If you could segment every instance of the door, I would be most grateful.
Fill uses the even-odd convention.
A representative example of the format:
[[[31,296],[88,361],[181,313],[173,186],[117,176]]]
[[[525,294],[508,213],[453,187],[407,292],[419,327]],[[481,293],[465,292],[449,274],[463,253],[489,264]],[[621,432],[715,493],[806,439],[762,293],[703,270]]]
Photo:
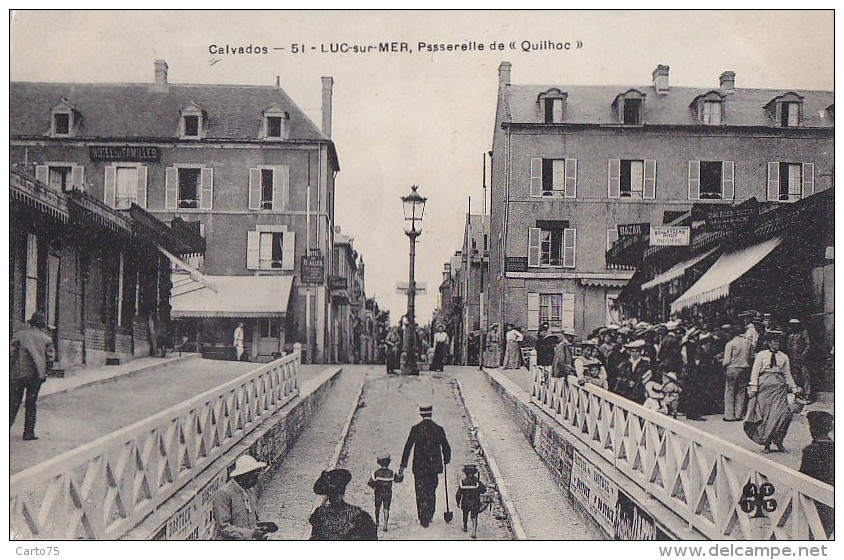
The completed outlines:
[[[46,304],[46,308],[47,324],[50,330],[50,336],[52,337],[54,346],[57,352],[59,348],[58,339],[58,319],[60,264],[60,256],[53,254],[49,254],[47,258]],[[57,354],[56,361],[59,361],[62,357]]]

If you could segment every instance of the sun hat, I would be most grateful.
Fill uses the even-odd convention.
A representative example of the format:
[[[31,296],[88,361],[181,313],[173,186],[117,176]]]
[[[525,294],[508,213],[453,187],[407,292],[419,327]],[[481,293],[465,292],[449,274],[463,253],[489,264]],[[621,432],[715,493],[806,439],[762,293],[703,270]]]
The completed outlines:
[[[232,478],[253,472],[253,471],[260,470],[266,467],[267,463],[258,461],[249,455],[243,455],[236,460],[234,468],[230,474]]]

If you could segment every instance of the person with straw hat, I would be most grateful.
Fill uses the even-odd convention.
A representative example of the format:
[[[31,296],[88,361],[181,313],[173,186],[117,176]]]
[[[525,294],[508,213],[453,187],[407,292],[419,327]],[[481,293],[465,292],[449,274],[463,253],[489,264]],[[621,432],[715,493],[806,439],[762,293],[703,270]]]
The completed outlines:
[[[413,464],[412,468],[416,498],[418,519],[423,527],[427,528],[433,518],[436,507],[436,492],[439,482],[439,474],[443,472],[444,466],[450,463],[451,457],[451,449],[443,428],[432,420],[433,406],[426,402],[419,409],[422,420],[411,428],[403,451],[398,474],[402,476],[409,461],[411,452],[413,452]]]
[[[215,527],[214,536],[215,540],[265,540],[268,533],[276,531],[278,526],[271,522],[260,522],[257,510],[258,499],[254,489],[261,473],[268,464],[258,461],[249,455],[243,455],[237,459],[226,483],[213,495],[212,502],[215,519]]]

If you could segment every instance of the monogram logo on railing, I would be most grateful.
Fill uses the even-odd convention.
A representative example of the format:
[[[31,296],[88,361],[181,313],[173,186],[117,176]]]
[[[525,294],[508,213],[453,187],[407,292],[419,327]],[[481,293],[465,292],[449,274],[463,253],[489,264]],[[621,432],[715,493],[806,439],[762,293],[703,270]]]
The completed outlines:
[[[775,494],[775,489],[774,485],[768,482],[758,485],[749,481],[743,488],[742,496],[739,502],[742,511],[748,514],[753,513],[752,517],[755,518],[765,517],[764,511],[770,513],[776,511],[778,505],[777,500],[771,497]]]

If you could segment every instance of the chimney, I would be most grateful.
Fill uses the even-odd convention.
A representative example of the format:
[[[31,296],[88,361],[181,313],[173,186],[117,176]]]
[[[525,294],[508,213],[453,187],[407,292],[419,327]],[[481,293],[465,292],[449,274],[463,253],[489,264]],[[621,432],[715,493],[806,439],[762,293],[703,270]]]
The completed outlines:
[[[721,93],[726,94],[731,94],[735,92],[735,72],[731,71],[724,71],[720,76],[720,89]]]
[[[331,138],[332,130],[332,106],[333,84],[333,77],[322,77],[322,125],[323,133],[329,138]]]
[[[499,84],[510,85],[511,77],[511,63],[505,61],[500,64],[498,72],[499,72]]]
[[[667,94],[669,91],[669,66],[661,64],[659,64],[653,72],[652,75],[654,88],[657,94]]]
[[[166,61],[162,60],[155,60],[155,85],[168,85],[168,65]]]

